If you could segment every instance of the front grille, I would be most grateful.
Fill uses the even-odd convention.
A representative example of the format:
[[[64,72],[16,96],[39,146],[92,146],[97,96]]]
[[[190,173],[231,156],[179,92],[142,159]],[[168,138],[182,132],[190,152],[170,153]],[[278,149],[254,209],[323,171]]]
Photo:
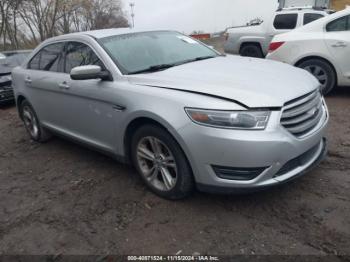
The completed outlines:
[[[281,124],[291,133],[297,137],[301,137],[306,135],[314,129],[322,118],[324,111],[321,92],[316,91],[293,100],[286,103],[283,109],[281,120]]]

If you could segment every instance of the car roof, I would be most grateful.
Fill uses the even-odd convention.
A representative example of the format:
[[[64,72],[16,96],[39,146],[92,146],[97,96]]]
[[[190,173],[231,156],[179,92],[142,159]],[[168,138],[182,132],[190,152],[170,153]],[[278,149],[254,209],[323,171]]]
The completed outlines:
[[[306,13],[329,14],[329,13],[331,10],[326,9],[322,9],[304,8],[294,8],[296,9],[291,8],[289,9],[284,9],[278,10],[277,9],[276,14],[289,14],[294,13],[292,14],[299,13]]]
[[[330,15],[323,18],[317,20],[313,22],[302,27],[300,27],[294,30],[296,32],[319,32],[324,30],[324,26],[328,23],[332,21],[347,15],[350,15],[350,8],[347,8],[343,10]]]
[[[96,39],[99,39],[111,36],[128,34],[135,33],[165,31],[174,32],[176,31],[168,30],[140,30],[128,28],[112,28],[110,29],[105,29],[89,31],[78,32],[59,36],[48,39],[51,41],[56,41],[63,40],[76,37],[77,36],[90,36]]]

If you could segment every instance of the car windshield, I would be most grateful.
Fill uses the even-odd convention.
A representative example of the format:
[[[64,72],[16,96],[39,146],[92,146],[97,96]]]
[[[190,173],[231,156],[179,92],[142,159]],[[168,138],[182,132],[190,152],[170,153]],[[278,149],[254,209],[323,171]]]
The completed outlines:
[[[136,33],[107,37],[99,40],[102,46],[103,46],[124,74],[134,74],[148,72],[152,72],[165,69],[182,64],[200,60],[212,58],[218,56],[218,53],[206,46],[196,41],[191,38],[176,32],[162,31],[157,32],[150,32]]]

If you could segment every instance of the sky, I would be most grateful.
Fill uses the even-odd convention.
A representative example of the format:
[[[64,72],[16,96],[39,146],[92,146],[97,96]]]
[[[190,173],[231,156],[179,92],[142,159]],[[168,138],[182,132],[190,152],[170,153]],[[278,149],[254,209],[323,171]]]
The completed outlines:
[[[254,18],[259,17],[265,21],[270,18],[278,6],[277,0],[123,0],[124,8],[130,18],[130,11],[129,2],[135,3],[135,28],[142,29],[169,29],[176,30],[187,33],[200,30],[210,33],[221,31],[230,26],[238,25],[242,25]]]

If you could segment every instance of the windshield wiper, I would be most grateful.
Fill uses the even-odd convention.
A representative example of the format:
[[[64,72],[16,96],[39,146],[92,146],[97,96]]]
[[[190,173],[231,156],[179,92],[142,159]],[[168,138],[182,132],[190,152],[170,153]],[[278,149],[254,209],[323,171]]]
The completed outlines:
[[[129,75],[136,74],[151,72],[155,72],[167,69],[184,64],[193,62],[198,61],[209,59],[217,57],[218,56],[201,56],[203,57],[199,57],[192,59],[186,60],[181,62],[168,64],[163,64],[151,66],[145,69],[135,71],[128,73]]]
[[[145,69],[140,70],[131,72],[128,74],[137,74],[150,72],[154,72],[167,69],[173,67],[177,65],[178,64],[172,63],[174,64],[163,64],[151,66]]]
[[[214,58],[218,56],[201,56],[203,57],[198,57],[192,60],[194,61],[198,61]]]
[[[218,56],[203,56],[201,57],[197,57],[193,59],[190,59],[179,63],[176,65],[181,65],[183,64],[190,63],[198,61],[205,60],[217,57]]]

